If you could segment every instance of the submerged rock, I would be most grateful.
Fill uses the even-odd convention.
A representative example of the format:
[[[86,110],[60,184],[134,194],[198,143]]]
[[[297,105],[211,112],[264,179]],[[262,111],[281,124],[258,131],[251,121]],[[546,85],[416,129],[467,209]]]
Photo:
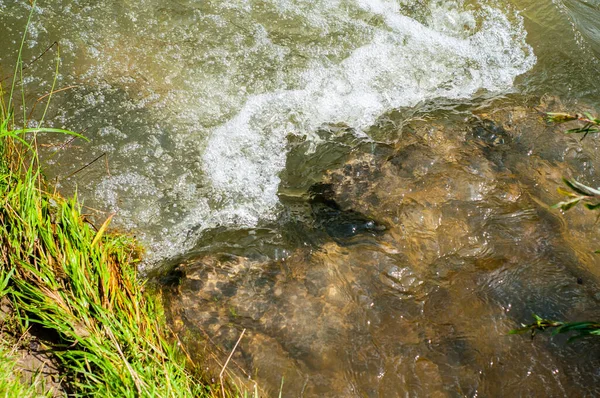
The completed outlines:
[[[310,227],[328,233],[318,243],[295,247],[289,256],[276,260],[206,254],[180,265],[181,282],[170,296],[172,312],[186,330],[194,330],[228,352],[244,329],[246,333],[233,357],[237,371],[250,375],[271,395],[277,395],[283,378],[285,396],[388,396],[411,394],[418,396],[487,395],[554,395],[558,390],[569,395],[600,394],[592,368],[600,365],[598,348],[587,342],[568,345],[542,337],[530,343],[518,337],[505,337],[509,330],[529,320],[531,312],[560,319],[597,318],[598,272],[591,267],[598,261],[590,255],[594,238],[588,214],[577,209],[565,217],[547,207],[559,199],[555,191],[563,174],[569,172],[569,138],[558,134],[556,128],[545,126],[536,110],[512,108],[458,120],[454,117],[436,122],[415,121],[406,126],[392,151],[354,151],[343,166],[328,171],[321,184],[314,185],[309,195]],[[595,159],[592,144],[581,149]]]

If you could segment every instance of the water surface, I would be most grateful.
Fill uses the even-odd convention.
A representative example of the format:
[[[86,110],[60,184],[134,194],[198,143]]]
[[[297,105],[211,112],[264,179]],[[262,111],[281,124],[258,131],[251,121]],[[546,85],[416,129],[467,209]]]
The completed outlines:
[[[593,136],[582,142],[544,124],[536,110],[599,109],[600,3],[596,0],[474,1],[343,0],[331,1],[177,1],[161,0],[89,2],[79,1],[38,2],[25,48],[25,84],[30,105],[52,87],[55,50],[58,42],[62,61],[56,87],[66,89],[54,95],[46,124],[84,132],[90,143],[53,136],[41,138],[46,173],[67,193],[76,191],[98,223],[116,211],[115,226],[135,233],[148,248],[145,270],[162,270],[174,327],[189,337],[188,350],[195,358],[211,347],[216,369],[246,328],[231,371],[256,380],[267,395],[277,395],[284,377],[284,396],[597,396],[599,348],[593,340],[566,345],[564,339],[507,337],[507,331],[530,319],[531,312],[560,319],[597,319],[598,263],[592,252],[600,246],[592,217],[578,208],[564,215],[547,207],[560,199],[555,190],[562,175],[576,176],[585,183],[599,185],[597,140]],[[0,0],[3,52],[0,56],[0,80],[10,75],[29,8],[28,2]]]

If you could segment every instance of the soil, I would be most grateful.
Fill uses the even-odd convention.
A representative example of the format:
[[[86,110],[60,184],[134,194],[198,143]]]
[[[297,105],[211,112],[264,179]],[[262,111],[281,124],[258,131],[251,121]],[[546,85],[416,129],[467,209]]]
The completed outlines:
[[[66,392],[61,384],[62,375],[59,368],[48,347],[42,338],[31,332],[29,330],[20,335],[14,332],[12,325],[14,310],[7,297],[0,299],[0,343],[12,348],[15,355],[18,359],[14,374],[21,379],[24,384],[30,383],[36,376],[40,375],[42,379],[40,385],[44,389],[40,393],[50,392],[52,397],[63,397],[67,396]]]

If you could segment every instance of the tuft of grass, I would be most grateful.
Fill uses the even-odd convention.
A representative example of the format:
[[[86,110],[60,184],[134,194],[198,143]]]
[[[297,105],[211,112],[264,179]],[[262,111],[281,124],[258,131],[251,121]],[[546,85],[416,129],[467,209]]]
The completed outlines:
[[[589,134],[600,133],[600,119],[585,111],[583,114],[557,113],[546,113],[547,122],[558,124],[567,123],[573,121],[579,121],[582,125],[565,131],[566,134],[582,134],[581,141]]]
[[[561,322],[542,318],[535,314],[533,315],[535,322],[528,325],[524,325],[520,328],[509,331],[509,334],[518,334],[530,332],[532,340],[538,331],[552,330],[552,335],[573,333],[573,336],[569,338],[569,341],[591,336],[600,336],[600,323],[587,321],[579,322]]]

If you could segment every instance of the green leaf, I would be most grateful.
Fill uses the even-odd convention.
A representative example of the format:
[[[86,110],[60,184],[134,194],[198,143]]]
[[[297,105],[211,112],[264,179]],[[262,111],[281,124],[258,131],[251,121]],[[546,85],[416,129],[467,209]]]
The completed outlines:
[[[565,131],[565,134],[575,134],[584,133],[585,131],[583,128],[580,127],[571,129]]]
[[[590,210],[595,210],[599,208],[600,208],[600,203],[594,204],[587,203],[586,202],[585,207]]]
[[[565,113],[560,113],[548,112],[550,113],[546,113],[547,120],[552,123],[563,123],[575,120],[577,120],[577,116]]]
[[[16,134],[31,133],[35,133],[39,132],[44,133],[58,133],[70,135],[79,138],[89,141],[90,140],[80,134],[70,131],[62,129],[54,128],[27,128],[25,129],[14,130],[11,132]]]
[[[600,325],[594,322],[584,321],[582,322],[576,322],[566,323],[556,329],[554,333],[563,333],[571,331],[588,331],[600,329]]]
[[[558,187],[557,190],[558,193],[565,196],[572,197],[577,197],[579,196],[570,191],[568,191],[561,187]]]
[[[532,329],[529,327],[521,327],[523,328],[514,329],[509,331],[508,334],[521,334],[529,331]]]
[[[583,198],[582,197],[578,197],[567,201],[560,202],[550,207],[554,209],[559,209],[559,208],[564,211],[567,211],[578,204]]]
[[[0,132],[0,138],[11,137],[9,138],[14,139],[22,143],[27,149],[31,149],[31,145],[17,134],[12,134],[15,132],[11,131],[4,131]]]
[[[2,279],[0,279],[0,298],[4,295],[6,294],[8,285],[14,273],[15,269],[14,267],[4,274]]]
[[[590,187],[580,183],[575,180],[568,180],[564,178],[563,177],[563,182],[570,188],[574,191],[583,195],[588,196],[600,196],[600,190]]]

